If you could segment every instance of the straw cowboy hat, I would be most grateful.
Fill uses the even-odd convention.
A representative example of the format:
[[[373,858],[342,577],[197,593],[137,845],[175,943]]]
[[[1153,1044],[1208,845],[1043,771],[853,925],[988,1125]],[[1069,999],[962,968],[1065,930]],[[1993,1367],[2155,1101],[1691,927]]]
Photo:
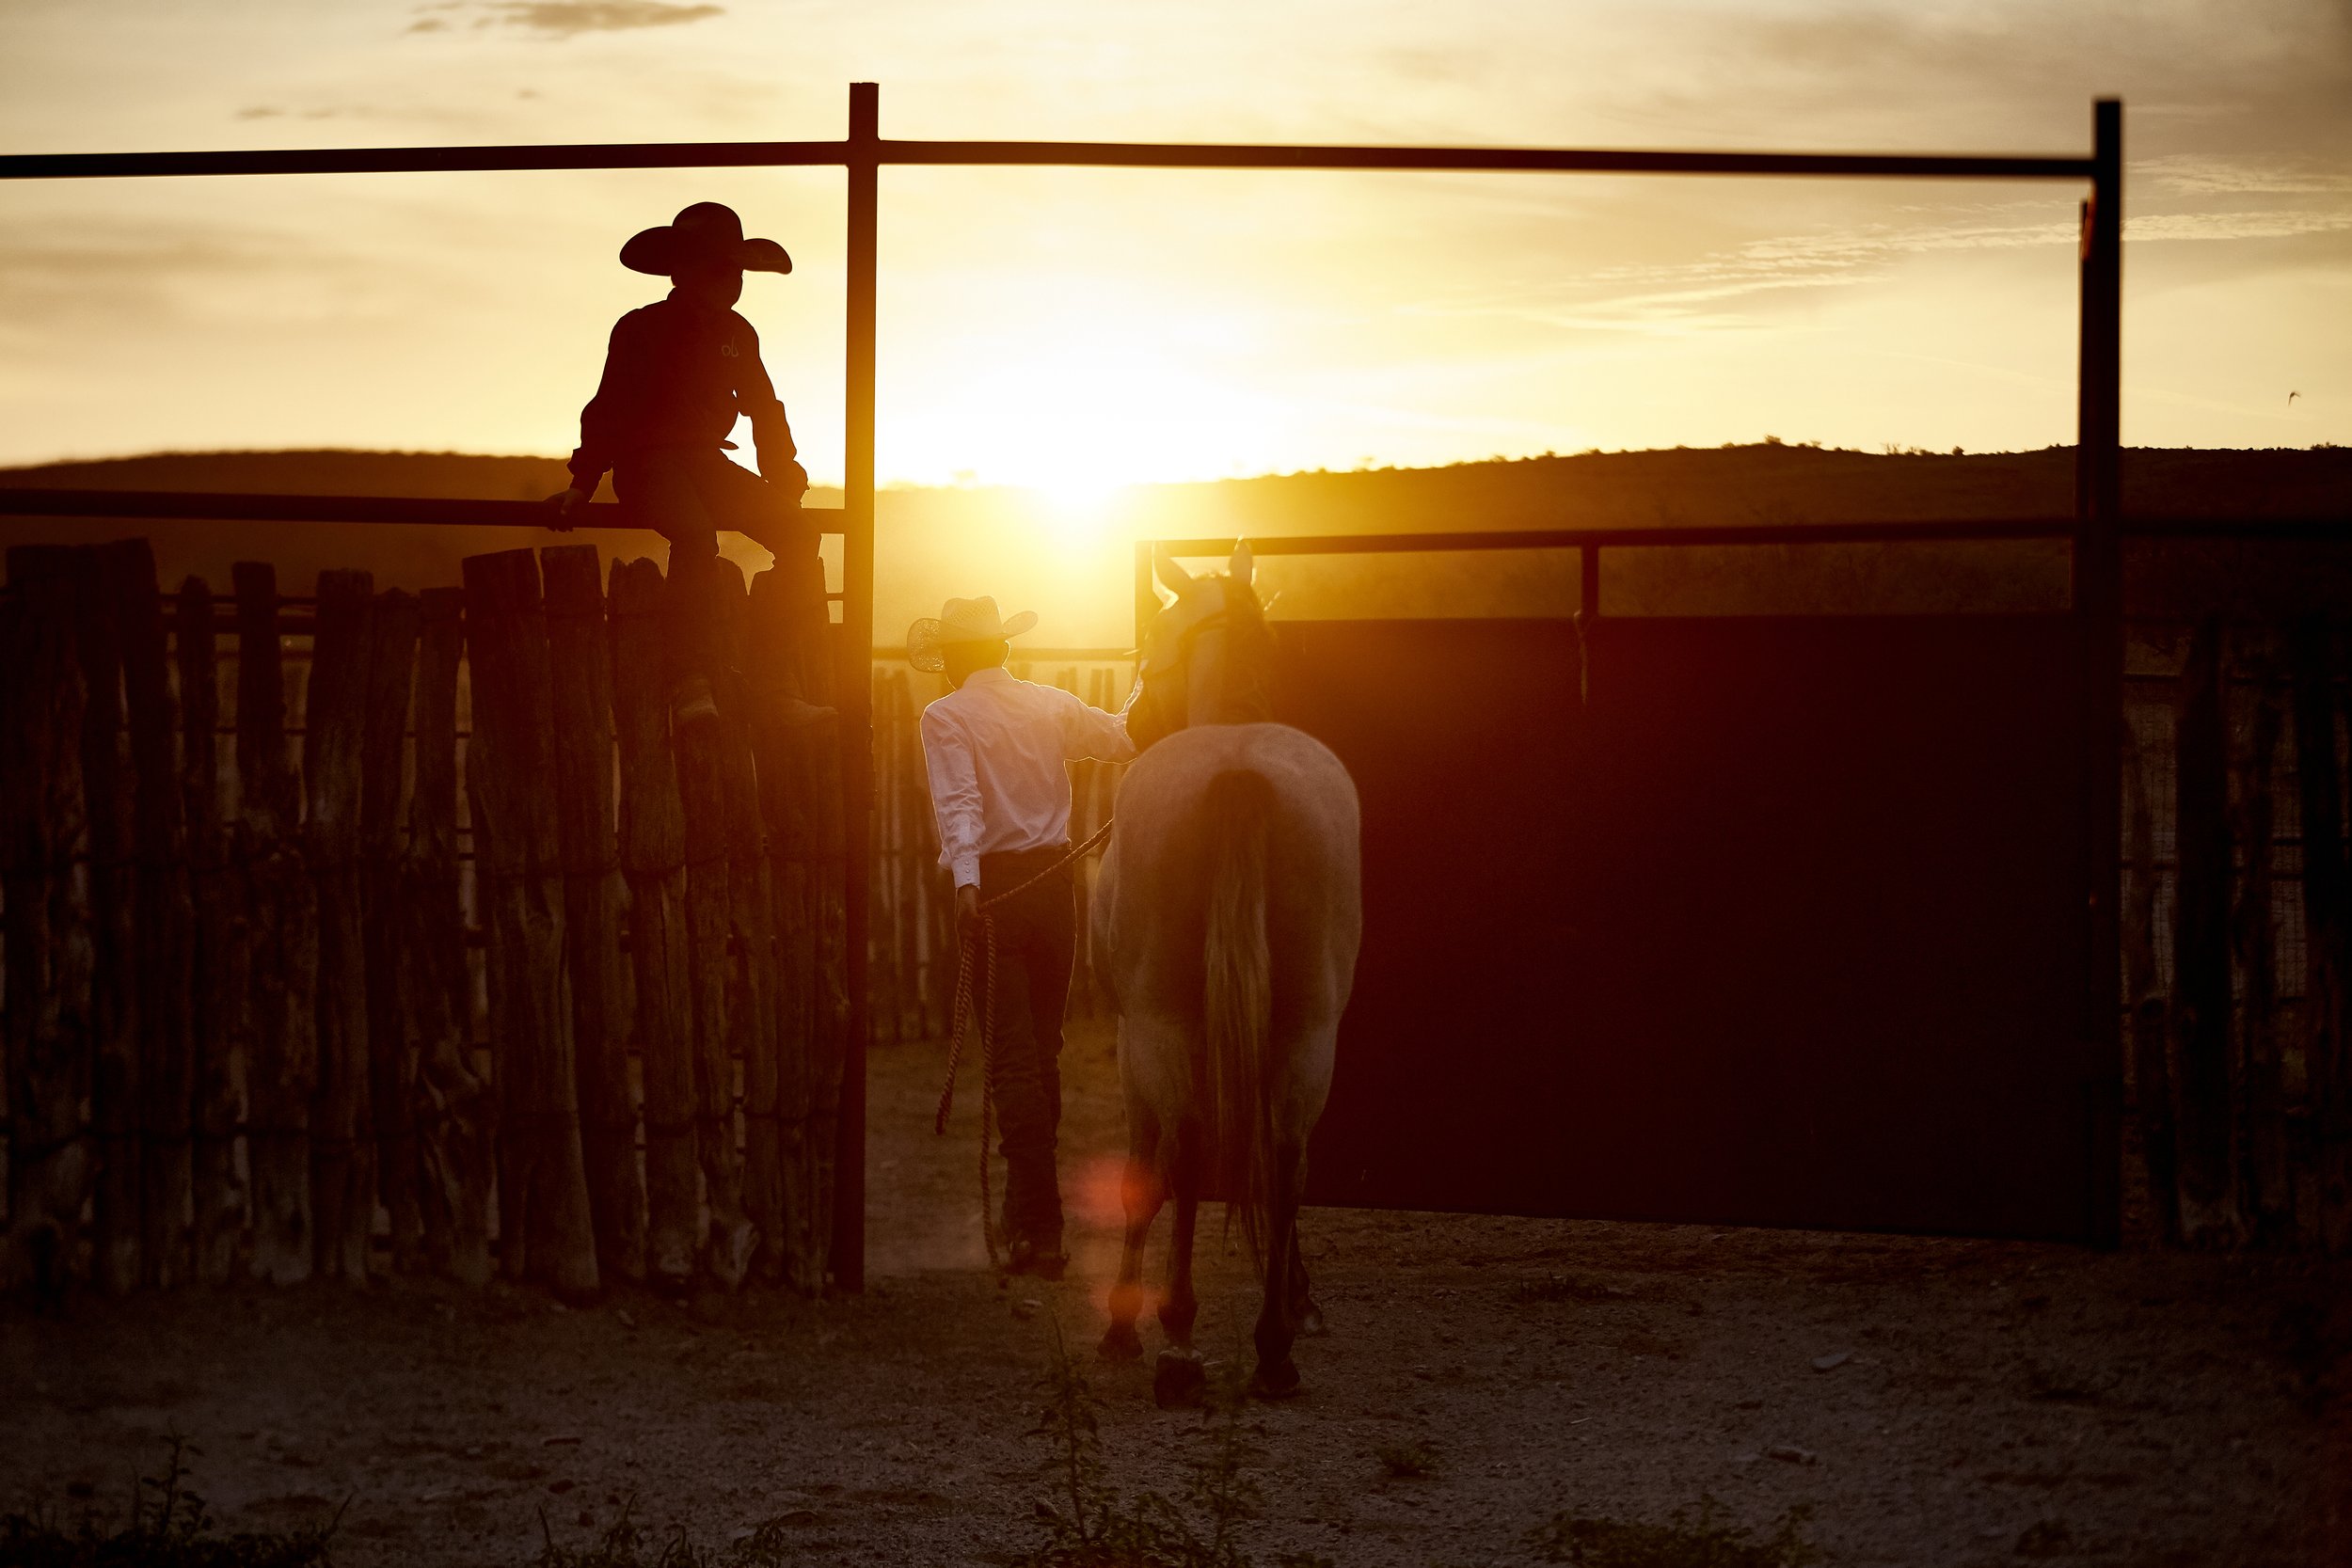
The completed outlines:
[[[739,216],[730,207],[715,202],[700,202],[680,211],[671,224],[644,230],[631,237],[622,247],[619,260],[632,270],[669,277],[697,263],[737,267],[742,270],[787,274],[793,269],[789,256],[776,241],[763,238],[745,239]]]
[[[907,635],[908,659],[918,670],[936,673],[944,669],[943,648],[949,644],[1006,641],[1030,630],[1037,624],[1036,612],[1025,610],[1003,619],[993,597],[984,595],[974,599],[949,598],[938,618],[921,618],[913,623]]]

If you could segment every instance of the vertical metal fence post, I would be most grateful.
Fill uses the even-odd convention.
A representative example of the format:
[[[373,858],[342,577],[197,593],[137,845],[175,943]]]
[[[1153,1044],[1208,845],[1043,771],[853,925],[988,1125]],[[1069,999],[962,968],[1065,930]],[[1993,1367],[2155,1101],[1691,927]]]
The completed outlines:
[[[842,639],[850,665],[836,684],[841,711],[844,833],[849,863],[846,879],[847,971],[850,1020],[839,1107],[833,1256],[835,1282],[844,1291],[863,1291],[865,1244],[868,924],[871,846],[871,674],[875,533],[875,430],[879,84],[852,83],[850,87],[847,182],[846,434]]]
[[[1154,562],[1154,544],[1147,539],[1138,539],[1133,546],[1134,568],[1134,645],[1137,652],[1139,675],[1143,640],[1147,629],[1161,605],[1153,583]]]
[[[2120,855],[2124,628],[2122,611],[2120,471],[2121,245],[2122,182],[2122,115],[2119,99],[2095,102],[2092,192],[2083,211],[2080,261],[2080,354],[2078,376],[2077,530],[2074,543],[2074,602],[2082,648],[2085,911],[2089,925],[2086,946],[2086,1046],[2091,1065],[2089,1110],[2092,1119],[2090,1234],[2108,1246],[2120,1240]]]

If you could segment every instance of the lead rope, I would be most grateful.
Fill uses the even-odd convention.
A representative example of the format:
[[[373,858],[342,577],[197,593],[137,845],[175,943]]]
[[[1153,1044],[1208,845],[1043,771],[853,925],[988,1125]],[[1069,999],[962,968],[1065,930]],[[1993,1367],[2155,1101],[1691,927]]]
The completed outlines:
[[[951,1038],[946,1078],[935,1117],[934,1134],[946,1134],[968,1024],[976,1015],[982,1049],[979,1183],[984,1244],[992,1269],[997,1266],[1001,1238],[993,1205],[989,1150],[993,1118],[992,1069],[995,1052],[993,1000],[997,996],[995,924],[987,911],[1017,896],[1096,849],[1108,839],[1113,821],[1106,819],[1100,829],[1047,866],[1011,889],[981,902],[980,932],[961,941],[957,986],[951,1008]],[[984,993],[991,1003],[985,1015],[976,1005],[972,983],[976,960],[984,951]]]

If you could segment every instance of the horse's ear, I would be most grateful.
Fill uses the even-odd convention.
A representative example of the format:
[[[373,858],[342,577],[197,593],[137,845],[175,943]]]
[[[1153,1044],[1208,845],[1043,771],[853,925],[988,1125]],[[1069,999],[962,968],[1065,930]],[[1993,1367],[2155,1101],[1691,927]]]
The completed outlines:
[[[1154,562],[1155,572],[1160,580],[1172,593],[1180,596],[1193,584],[1194,579],[1174,558],[1164,550],[1155,551]]]
[[[1254,568],[1254,555],[1246,540],[1238,540],[1229,561],[1229,574],[1233,581],[1244,587],[1251,586]]]

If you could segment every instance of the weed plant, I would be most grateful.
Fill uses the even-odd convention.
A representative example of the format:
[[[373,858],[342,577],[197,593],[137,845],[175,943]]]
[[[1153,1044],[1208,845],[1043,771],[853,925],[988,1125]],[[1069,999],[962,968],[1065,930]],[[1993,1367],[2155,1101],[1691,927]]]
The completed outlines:
[[[188,1486],[188,1459],[199,1451],[175,1435],[161,1477],[135,1477],[127,1520],[111,1529],[87,1511],[66,1525],[43,1509],[0,1514],[0,1568],[328,1568],[330,1542],[342,1511],[326,1524],[287,1532],[217,1532],[203,1498]]]
[[[1250,1470],[1255,1459],[1241,1424],[1241,1391],[1229,1382],[1213,1389],[1178,1498],[1147,1490],[1126,1495],[1109,1480],[1100,1432],[1101,1402],[1082,1368],[1071,1357],[1057,1321],[1053,1362],[1043,1382],[1047,1399],[1031,1435],[1045,1440],[1050,1455],[1042,1466],[1055,1498],[1036,1505],[1045,1539],[1018,1561],[1022,1568],[1256,1568],[1239,1540],[1246,1523],[1255,1517],[1263,1495]],[[1273,1568],[1337,1568],[1330,1559],[1304,1553],[1279,1553],[1272,1560]]]

